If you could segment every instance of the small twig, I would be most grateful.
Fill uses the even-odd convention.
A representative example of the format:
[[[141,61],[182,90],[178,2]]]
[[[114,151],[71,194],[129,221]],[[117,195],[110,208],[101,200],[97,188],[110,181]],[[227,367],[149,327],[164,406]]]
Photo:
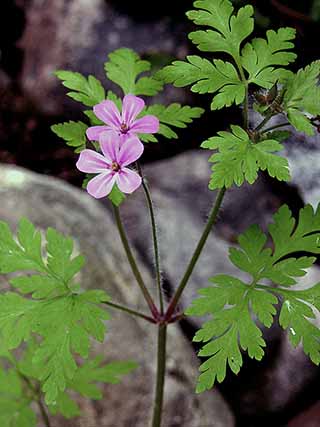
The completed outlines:
[[[156,276],[157,285],[159,298],[160,308],[160,314],[163,315],[164,311],[164,307],[163,294],[161,280],[160,256],[159,249],[156,224],[154,211],[153,204],[150,191],[146,182],[143,176],[142,169],[139,162],[137,162],[137,168],[142,180],[142,185],[146,198],[150,216],[152,231],[154,249]]]

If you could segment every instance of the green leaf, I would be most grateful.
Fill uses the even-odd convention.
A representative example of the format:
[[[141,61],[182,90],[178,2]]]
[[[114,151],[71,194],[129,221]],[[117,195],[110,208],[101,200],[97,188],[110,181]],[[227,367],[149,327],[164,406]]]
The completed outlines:
[[[304,252],[316,254],[320,253],[320,211],[319,206],[315,213],[312,207],[308,205],[300,211],[298,224],[296,223],[288,206],[284,205],[279,210],[274,216],[274,223],[269,226],[269,231],[274,241],[275,247],[274,255],[273,256],[276,261],[280,260],[283,256],[297,252],[303,251]]]
[[[156,80],[152,77],[138,77],[145,72],[150,71],[151,67],[150,61],[141,60],[138,54],[132,50],[127,48],[121,48],[109,54],[109,61],[105,63],[105,70],[108,78],[115,83],[120,86],[125,94],[153,96],[160,92],[162,89],[162,83],[158,80]]]
[[[46,235],[47,243],[47,267],[51,274],[67,285],[71,280],[82,268],[86,259],[81,255],[72,258],[74,250],[74,246],[72,238],[66,237],[52,228],[48,228]]]
[[[273,249],[266,247],[267,237],[257,226],[251,226],[246,232],[239,236],[238,241],[241,249],[230,248],[230,260],[237,267],[250,274],[255,281],[263,279],[270,279],[275,283],[284,286],[292,286],[298,282],[294,279],[306,275],[306,270],[314,264],[316,258],[307,256],[305,254],[316,254],[320,253],[320,213],[319,209],[314,213],[312,207],[308,205],[300,211],[299,222],[295,221],[288,207],[284,204],[274,216],[274,222],[270,224],[268,229],[273,241]],[[303,255],[291,257],[301,252]]]
[[[60,413],[67,418],[71,418],[80,415],[80,410],[77,404],[71,398],[69,394],[70,391],[78,393],[85,397],[92,399],[103,399],[102,391],[99,386],[98,383],[118,384],[121,380],[123,376],[128,374],[137,368],[137,363],[130,361],[113,362],[108,364],[103,364],[103,356],[98,356],[93,359],[86,361],[81,365],[71,379],[67,381],[67,391],[60,393],[54,403],[49,406],[50,413],[54,415]]]
[[[36,416],[31,407],[32,400],[26,396],[23,391],[23,385],[21,379],[14,369],[10,369],[6,371],[0,367],[0,425],[3,427],[36,427],[37,423]]]
[[[42,247],[40,234],[29,221],[23,219],[20,223],[18,231],[18,242],[16,242],[8,226],[4,223],[0,223],[0,227],[3,232],[0,236],[0,263],[2,270],[8,272],[27,271],[29,275],[13,277],[10,282],[23,293],[31,293],[34,299],[24,298],[17,293],[7,292],[0,296],[0,329],[5,345],[8,349],[15,349],[24,341],[31,340],[34,333],[42,338],[34,352],[33,361],[41,375],[39,379],[43,382],[43,390],[46,394],[46,402],[51,405],[60,393],[64,391],[67,380],[72,378],[78,368],[74,356],[74,352],[83,357],[87,357],[90,346],[90,337],[103,342],[106,328],[104,322],[110,316],[98,306],[110,298],[102,291],[87,291],[79,294],[78,286],[73,280],[84,264],[84,258],[80,255],[73,257],[73,240],[50,228],[46,234],[46,255],[42,258],[41,251]],[[30,275],[31,270],[41,273]],[[8,253],[10,257],[8,262]]]
[[[197,391],[199,393],[211,388],[216,381],[221,382],[225,379],[227,364],[236,375],[239,371],[243,363],[240,347],[248,353],[250,357],[259,360],[263,357],[265,344],[260,330],[252,318],[250,308],[265,325],[269,327],[276,312],[274,306],[277,302],[277,298],[270,294],[253,289],[249,289],[245,283],[231,276],[219,275],[212,279],[214,286],[200,290],[201,297],[195,300],[190,308],[186,311],[186,315],[197,316],[202,316],[206,314],[211,314],[213,318],[203,324],[202,328],[195,334],[194,341],[206,343],[198,354],[202,357],[210,357],[200,367],[201,373],[198,380]]]
[[[161,79],[166,83],[172,83],[177,87],[182,87],[192,85],[191,91],[202,94],[207,93],[218,93],[213,99],[211,109],[219,109],[225,106],[229,106],[234,103],[238,105],[245,99],[245,84],[240,79],[236,69],[231,63],[220,60],[209,61],[198,56],[187,56],[187,61],[175,61],[173,64],[166,67],[157,73],[157,77]]]
[[[41,235],[27,219],[23,218],[19,224],[18,235],[19,243],[15,240],[8,225],[4,222],[0,222],[0,269],[1,273],[10,273],[19,270],[34,270],[42,273],[46,271],[46,268],[41,256]]]
[[[96,305],[108,299],[102,291],[98,299],[93,295],[93,290],[80,295],[62,298],[58,301],[49,302],[43,306],[43,310],[42,314],[46,316],[35,329],[44,339],[35,354],[34,361],[37,365],[42,365],[41,377],[40,378],[43,382],[42,390],[46,395],[46,402],[49,404],[55,401],[59,393],[65,390],[67,381],[72,379],[78,368],[73,355],[73,352],[77,353],[84,358],[88,357],[90,345],[90,335],[102,343],[106,329],[103,321],[109,318],[106,312]]]
[[[77,403],[70,397],[68,393],[64,392],[63,393],[59,393],[54,403],[48,405],[49,410],[52,415],[55,415],[59,413],[68,419],[82,415],[79,407]]]
[[[253,143],[246,132],[240,126],[231,126],[232,132],[219,132],[218,136],[210,138],[201,145],[201,147],[219,151],[208,160],[213,163],[211,180],[209,186],[212,190],[225,187],[230,188],[234,183],[238,186],[242,185],[245,180],[251,184],[257,179],[257,174],[259,170],[266,170],[270,176],[274,177],[281,181],[288,181],[290,178],[288,167],[288,163],[286,159],[272,153],[282,151],[282,146],[277,140],[264,140],[261,142]]]
[[[312,115],[316,116],[320,114],[320,89],[318,85],[318,81],[320,72],[320,61],[315,61],[289,78],[284,88],[283,109],[287,114],[289,122],[299,131],[306,133],[308,135],[314,135],[314,128],[307,115]]]
[[[194,7],[200,10],[193,10],[187,13],[188,18],[198,25],[207,26],[211,27],[215,30],[199,31],[192,32],[189,36],[193,43],[195,43],[200,50],[212,52],[227,52],[235,58],[239,57],[240,44],[252,33],[254,25],[253,15],[254,11],[252,6],[248,5],[240,9],[237,14],[234,14],[234,9],[230,1],[226,0],[199,0],[194,3]]]
[[[137,364],[131,361],[115,362],[107,364],[103,364],[103,356],[99,356],[94,359],[86,362],[79,368],[73,378],[68,383],[68,388],[73,390],[79,393],[83,396],[93,399],[99,399],[103,398],[101,390],[96,383],[101,383],[118,384],[123,376],[128,374],[137,368]]]
[[[125,194],[120,191],[116,183],[114,185],[111,192],[108,196],[109,199],[112,203],[114,205],[118,207],[119,207],[126,197]]]
[[[177,133],[171,128],[171,126],[179,128],[186,128],[187,124],[191,123],[195,118],[199,118],[204,112],[204,110],[200,108],[187,106],[182,106],[178,103],[174,103],[166,107],[160,104],[155,104],[149,107],[146,107],[143,112],[143,116],[148,114],[156,116],[160,122],[160,128],[158,134],[162,135],[167,138],[177,139],[178,137]]]
[[[57,77],[61,80],[63,85],[72,91],[67,93],[68,96],[77,101],[87,106],[91,107],[99,103],[105,99],[105,91],[100,81],[90,74],[87,78],[78,72],[74,72],[61,70],[55,73]]]
[[[191,316],[201,316],[208,315],[212,316],[195,335],[194,340],[205,343],[198,355],[210,358],[199,367],[201,372],[196,391],[201,392],[211,388],[216,381],[221,382],[225,378],[227,364],[234,373],[238,373],[242,365],[241,349],[248,352],[249,356],[258,360],[262,359],[264,343],[261,332],[253,317],[255,315],[258,321],[268,328],[272,325],[276,312],[275,305],[282,300],[279,322],[284,329],[288,329],[290,340],[295,347],[301,342],[305,352],[315,364],[320,364],[320,330],[314,325],[315,313],[320,311],[320,283],[302,291],[287,288],[297,283],[296,279],[305,275],[307,270],[316,261],[315,257],[306,256],[306,254],[318,254],[320,250],[320,205],[315,213],[310,205],[301,210],[297,222],[293,217],[287,206],[283,206],[274,216],[274,223],[269,226],[269,232],[273,242],[272,247],[267,246],[268,238],[257,226],[252,226],[244,233],[239,236],[239,248],[230,248],[230,261],[242,271],[250,275],[251,279],[245,282],[228,275],[218,275],[211,279],[213,286],[199,290],[200,296],[185,313]],[[263,278],[271,280],[280,287],[270,287],[260,282]]]
[[[310,305],[301,300],[305,297],[304,292],[279,290],[279,292],[283,297],[283,301],[280,313],[279,322],[284,329],[288,329],[290,342],[296,348],[301,342],[305,353],[305,354],[309,356],[313,363],[318,365],[320,362],[320,330],[314,323],[315,315]],[[319,283],[312,290],[314,294],[315,288],[319,289]],[[318,290],[317,293],[319,295]]]
[[[82,150],[86,148],[86,131],[88,127],[86,124],[80,121],[77,122],[71,121],[51,126],[51,130],[57,135],[61,138],[65,140],[67,145],[78,148]]]
[[[295,46],[291,42],[295,37],[295,30],[291,28],[280,28],[277,32],[273,30],[267,31],[267,40],[260,38],[253,39],[252,43],[247,43],[242,50],[241,61],[243,66],[249,74],[248,82],[253,83],[269,90],[275,82],[279,81],[281,82],[287,79],[292,73],[283,68],[276,68],[276,66],[285,66],[296,60],[296,54],[287,51]]]

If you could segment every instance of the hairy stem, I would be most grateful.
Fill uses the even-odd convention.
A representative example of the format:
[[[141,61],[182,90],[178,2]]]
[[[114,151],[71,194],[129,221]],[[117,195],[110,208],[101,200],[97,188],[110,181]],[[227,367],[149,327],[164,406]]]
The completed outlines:
[[[126,233],[121,220],[120,212],[118,207],[114,206],[114,211],[116,222],[122,243],[127,257],[133,273],[136,279],[138,285],[147,303],[151,313],[156,319],[160,316],[157,308],[144,282],[130,247]]]
[[[142,179],[142,184],[146,199],[149,211],[151,223],[153,240],[154,252],[155,259],[156,277],[159,298],[160,310],[160,314],[163,315],[164,309],[163,292],[162,290],[161,279],[160,258],[158,241],[156,224],[154,211],[153,204],[150,191],[146,182],[143,176],[142,170],[138,161],[137,164],[138,171]]]
[[[215,203],[210,213],[209,218],[196,248],[188,266],[182,279],[170,303],[165,316],[166,321],[170,321],[171,317],[173,314],[178,304],[182,294],[185,288],[203,249],[209,235],[217,219],[218,213],[222,203],[226,190],[224,187],[219,192],[216,199]]]
[[[165,381],[166,361],[166,354],[167,332],[167,326],[164,324],[159,324],[158,329],[157,357],[157,370],[156,385],[154,403],[152,425],[152,427],[161,427],[162,411],[163,405],[164,385]]]
[[[152,317],[144,314],[138,311],[132,309],[128,307],[115,303],[107,301],[108,302],[104,302],[104,304],[111,307],[121,311],[125,312],[134,316],[142,318],[152,323],[155,323],[155,319]]]

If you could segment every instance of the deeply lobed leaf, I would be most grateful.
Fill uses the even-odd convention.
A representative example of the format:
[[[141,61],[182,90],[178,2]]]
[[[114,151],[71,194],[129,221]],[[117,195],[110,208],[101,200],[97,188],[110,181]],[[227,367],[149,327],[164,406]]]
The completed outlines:
[[[86,124],[80,121],[77,122],[71,121],[63,123],[57,124],[52,126],[51,129],[55,134],[66,141],[67,145],[77,148],[77,152],[82,151],[86,146],[86,131],[88,127]]]
[[[314,135],[314,128],[310,120],[309,115],[318,116],[320,113],[320,90],[318,83],[320,72],[320,61],[315,61],[303,69],[301,69],[295,74],[291,76],[285,86],[283,105],[284,110],[287,114],[288,120],[297,130],[305,133],[308,135]]]
[[[253,15],[254,11],[252,6],[248,5],[239,9],[238,13],[234,15],[234,9],[230,0],[199,0],[194,2],[194,7],[200,10],[194,10],[187,13],[188,18],[198,25],[209,26],[215,30],[197,31],[190,33],[189,37],[198,47],[201,51],[220,52],[225,52],[231,55],[235,58],[239,57],[240,44],[252,33],[254,25]]]
[[[7,349],[15,349],[24,341],[30,341],[34,333],[42,339],[34,352],[33,362],[40,371],[43,390],[46,394],[46,402],[52,404],[60,393],[64,391],[67,381],[72,379],[78,368],[74,355],[76,353],[83,357],[87,357],[90,346],[90,337],[103,342],[106,328],[104,321],[109,318],[108,314],[98,306],[110,298],[102,291],[88,291],[80,293],[77,285],[74,281],[74,277],[82,268],[85,259],[80,255],[73,258],[73,240],[49,228],[46,234],[46,245],[47,253],[46,257],[42,257],[41,251],[42,247],[41,235],[28,220],[22,219],[19,225],[17,242],[8,226],[4,223],[0,224],[4,232],[0,237],[0,266],[2,271],[7,272],[27,271],[27,275],[18,276],[11,279],[11,284],[25,294],[32,294],[33,298],[26,298],[16,293],[8,292],[0,295],[0,330]],[[30,270],[39,273],[30,275]]]
[[[251,184],[257,179],[259,170],[266,170],[270,176],[274,177],[281,181],[288,181],[290,177],[289,173],[287,160],[272,153],[281,151],[283,147],[277,140],[264,140],[254,144],[247,133],[240,126],[231,126],[231,132],[219,132],[217,136],[210,139],[202,143],[201,147],[214,150],[218,150],[218,152],[212,155],[209,161],[213,163],[211,180],[209,186],[212,190],[225,187],[228,188],[235,184],[238,186],[242,185],[245,180]]]
[[[127,48],[121,48],[109,54],[109,60],[105,64],[105,70],[109,79],[121,87],[125,95],[128,94],[154,96],[162,90],[162,83],[152,77],[140,76],[144,72],[150,71],[151,67],[151,63],[145,60],[141,60],[138,54],[132,50]]]
[[[68,71],[60,70],[55,73],[57,77],[61,80],[63,85],[72,91],[67,93],[67,95],[76,101],[80,102],[86,106],[92,107],[105,99],[105,91],[100,81],[93,76],[89,74],[88,78],[77,72]]]
[[[170,139],[177,139],[178,137],[177,133],[171,127],[183,128],[187,128],[187,124],[191,123],[195,118],[199,118],[204,112],[204,110],[200,108],[187,106],[182,106],[178,103],[174,103],[166,106],[159,104],[155,104],[145,108],[143,115],[151,114],[155,116],[159,119],[160,123],[160,128],[158,133],[163,136]],[[154,135],[148,135],[150,141],[150,136],[152,136],[153,140],[158,141]]]
[[[280,300],[282,304],[279,320],[280,325],[288,330],[291,343],[296,346],[301,342],[305,352],[315,364],[320,364],[320,330],[314,323],[316,310],[320,315],[320,283],[304,291],[287,288],[297,283],[296,279],[306,274],[306,270],[315,262],[316,258],[304,254],[318,254],[320,250],[320,205],[315,213],[310,205],[300,210],[299,221],[294,220],[287,206],[283,206],[274,216],[274,223],[269,226],[269,231],[273,241],[273,249],[267,246],[267,237],[257,226],[253,226],[239,236],[240,249],[230,248],[230,260],[237,267],[251,276],[247,283],[229,275],[218,275],[211,279],[213,286],[199,290],[201,297],[195,300],[186,312],[190,316],[202,316],[208,314],[212,316],[195,335],[194,340],[205,343],[198,355],[209,358],[200,367],[201,373],[198,380],[197,391],[202,392],[212,387],[216,381],[221,382],[225,377],[227,364],[234,373],[238,373],[242,365],[241,349],[248,352],[249,357],[260,360],[263,355],[264,339],[254,317],[266,327],[271,327],[276,311],[275,306]],[[263,283],[263,279],[270,279],[281,287],[270,287]]]
[[[277,81],[281,82],[286,80],[292,73],[283,68],[276,68],[276,66],[285,66],[296,60],[296,54],[287,51],[295,46],[291,41],[295,38],[295,30],[291,28],[281,28],[277,31],[271,30],[267,30],[267,39],[257,38],[253,39],[252,42],[246,44],[243,49],[241,55],[241,62],[243,66],[248,73],[248,82],[253,83],[269,90],[273,85]]]
[[[220,60],[209,61],[198,56],[187,56],[187,61],[175,61],[173,64],[166,67],[157,74],[157,77],[161,79],[166,83],[172,83],[177,87],[182,87],[192,85],[191,91],[202,94],[207,93],[218,93],[213,99],[211,109],[219,109],[225,106],[229,106],[234,103],[239,104],[245,99],[245,84],[240,79],[236,69],[231,63]]]

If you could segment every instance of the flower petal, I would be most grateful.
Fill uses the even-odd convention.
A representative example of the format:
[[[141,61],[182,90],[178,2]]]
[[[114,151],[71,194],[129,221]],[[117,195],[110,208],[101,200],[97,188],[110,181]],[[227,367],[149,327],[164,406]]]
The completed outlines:
[[[123,168],[117,175],[116,173],[116,181],[119,188],[123,193],[125,193],[129,194],[133,192],[141,185],[142,181],[141,177],[135,172],[127,168]]]
[[[138,138],[134,136],[130,136],[122,143],[119,154],[118,153],[117,162],[122,166],[126,166],[134,162],[141,157],[142,154],[144,150],[144,146]]]
[[[114,185],[116,179],[116,175],[114,175],[111,171],[109,172],[101,173],[89,181],[87,185],[87,192],[92,196],[95,198],[99,199],[104,197],[108,195],[111,191]]]
[[[106,159],[112,163],[113,162],[118,162],[118,158],[121,142],[121,138],[115,131],[101,133],[99,141],[101,149]]]
[[[125,123],[130,127],[133,123],[136,118],[143,109],[145,105],[145,103],[142,98],[137,97],[133,95],[126,95],[123,100],[122,113],[122,121]]]
[[[92,150],[86,149],[80,153],[80,156],[75,166],[82,172],[89,173],[97,173],[104,172],[108,169],[111,162],[102,155]]]
[[[93,110],[96,116],[105,123],[111,127],[115,130],[120,128],[121,123],[121,119],[119,111],[114,102],[109,100],[106,100],[94,106]]]
[[[87,138],[91,141],[99,141],[99,137],[102,132],[107,132],[113,129],[107,126],[91,126],[93,127],[89,127],[86,132]]]
[[[135,121],[130,128],[130,131],[136,133],[157,133],[159,129],[159,125],[160,125],[158,118],[152,115],[147,115],[143,117],[142,118]]]

